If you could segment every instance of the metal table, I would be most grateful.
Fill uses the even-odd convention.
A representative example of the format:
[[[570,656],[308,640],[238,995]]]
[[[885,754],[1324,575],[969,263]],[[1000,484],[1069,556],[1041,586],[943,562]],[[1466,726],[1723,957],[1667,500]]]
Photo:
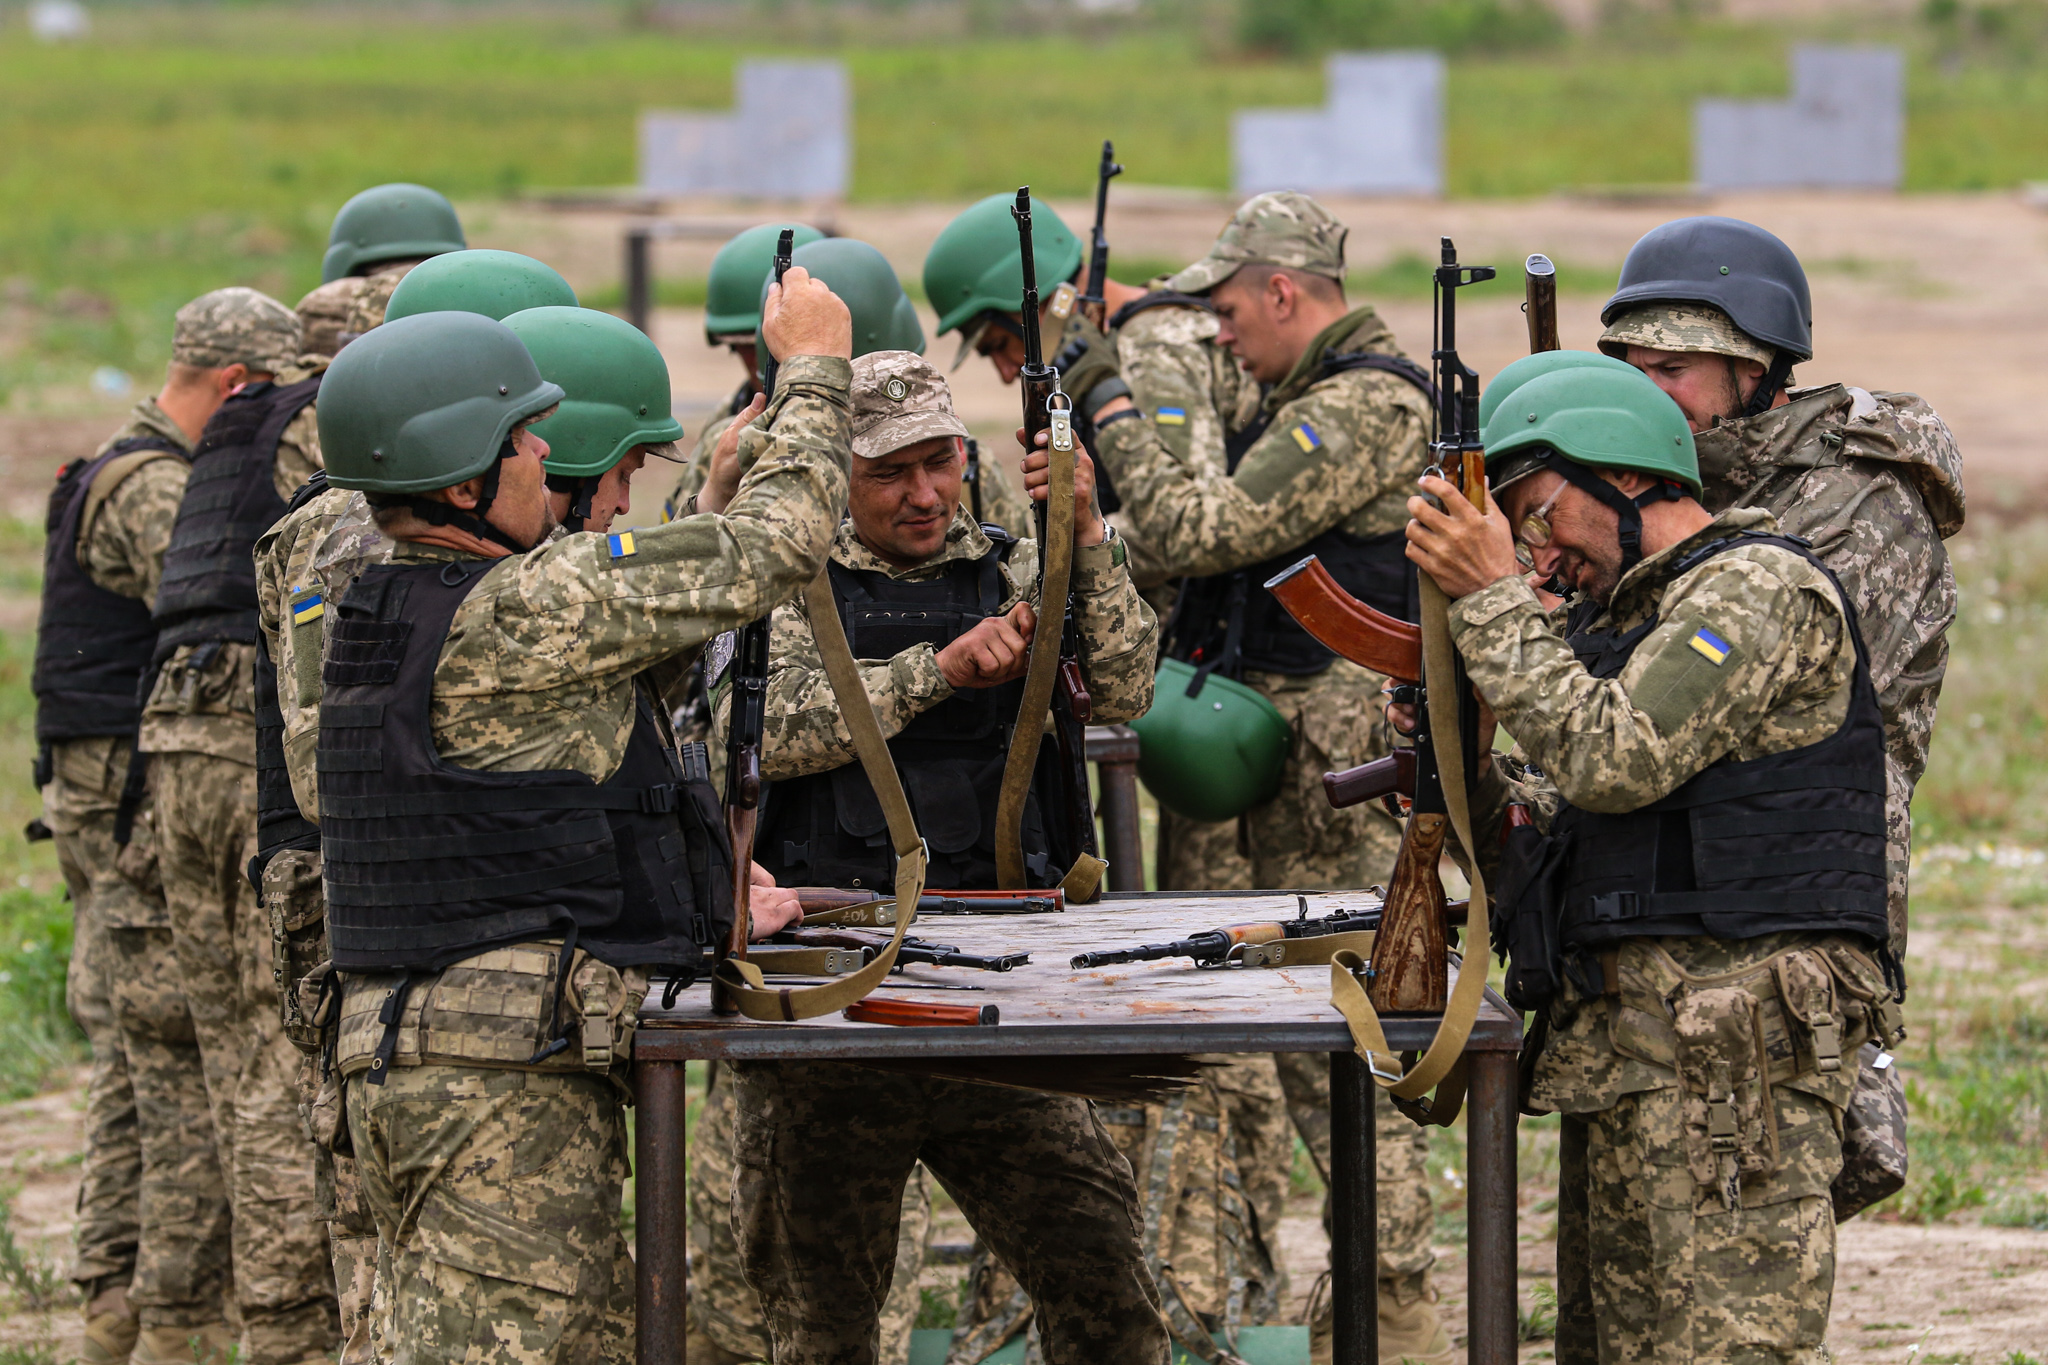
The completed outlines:
[[[705,985],[683,992],[669,1012],[652,993],[635,1036],[638,1359],[641,1365],[683,1365],[686,1277],[683,1065],[690,1060],[857,1060],[875,1058],[1325,1051],[1331,1055],[1333,1272],[1336,1365],[1370,1365],[1377,1360],[1377,1251],[1374,1108],[1377,1093],[1328,997],[1328,967],[1200,970],[1183,959],[1074,972],[1067,960],[1079,950],[1170,940],[1228,923],[1291,918],[1299,906],[1295,894],[1210,892],[1115,895],[1061,915],[949,917],[921,920],[916,932],[980,952],[1031,951],[1032,963],[1007,974],[912,967],[893,977],[876,995],[999,1006],[1002,1021],[995,1027],[903,1028],[855,1024],[836,1016],[794,1024],[760,1024],[714,1017]],[[1468,1115],[1469,1363],[1509,1365],[1516,1360],[1516,1056],[1521,1040],[1520,1020],[1490,993],[1470,1038]],[[1426,1047],[1437,1021],[1422,1017],[1384,1020],[1389,1046],[1408,1051]],[[1374,903],[1361,893],[1305,893],[1311,917]],[[983,992],[917,992],[918,981],[973,981]]]

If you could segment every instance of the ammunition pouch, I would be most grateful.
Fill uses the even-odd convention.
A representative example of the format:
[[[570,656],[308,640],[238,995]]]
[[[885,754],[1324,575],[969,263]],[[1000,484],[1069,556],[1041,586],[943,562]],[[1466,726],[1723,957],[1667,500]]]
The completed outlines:
[[[294,1046],[310,1055],[321,1049],[321,1030],[313,1016],[320,999],[317,981],[310,996],[301,989],[317,975],[324,981],[329,960],[320,851],[286,848],[274,853],[263,868],[261,882],[262,903],[269,921],[273,953],[272,968],[281,1004],[284,1033]]]
[[[1855,1091],[1843,1116],[1842,1169],[1830,1188],[1836,1223],[1840,1224],[1904,1187],[1908,1172],[1907,1113],[1905,1090],[1899,1069],[1875,1041],[1866,1042],[1858,1052],[1859,1069]]]
[[[1490,911],[1489,928],[1494,951],[1509,963],[1504,984],[1504,996],[1515,1009],[1526,1011],[1544,1009],[1559,991],[1564,967],[1559,932],[1561,899],[1570,838],[1569,832],[1547,837],[1532,824],[1509,827],[1502,851],[1498,893]]]

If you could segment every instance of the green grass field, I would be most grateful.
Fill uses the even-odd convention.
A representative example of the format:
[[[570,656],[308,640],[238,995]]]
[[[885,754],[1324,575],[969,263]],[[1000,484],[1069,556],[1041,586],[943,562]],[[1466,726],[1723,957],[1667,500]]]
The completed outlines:
[[[402,9],[250,5],[102,7],[90,42],[46,48],[7,30],[0,60],[0,394],[102,363],[147,371],[162,362],[168,312],[203,289],[240,281],[292,298],[313,283],[330,215],[353,191],[387,179],[421,180],[471,203],[539,188],[622,185],[634,179],[634,118],[644,106],[727,107],[735,59],[766,52],[831,50],[849,62],[856,91],[855,197],[870,201],[965,198],[1026,180],[1054,195],[1086,191],[1097,140],[1111,134],[1135,182],[1220,188],[1228,185],[1228,116],[1239,106],[1316,104],[1323,94],[1316,60],[1244,55],[1206,26],[1159,21],[1059,34],[934,37],[905,11],[884,24],[794,22],[789,40],[760,25],[703,32],[629,27],[614,7]],[[1783,94],[1789,31],[1641,19],[1527,51],[1454,57],[1448,103],[1448,169],[1455,195],[1529,195],[1578,186],[1683,182],[1689,172],[1689,109],[1696,96]],[[1895,36],[1914,50],[1907,183],[1924,190],[2000,187],[2048,175],[2048,65],[2012,44],[1936,61],[1934,41],[1918,26],[1890,35],[1862,24],[1858,39]]]

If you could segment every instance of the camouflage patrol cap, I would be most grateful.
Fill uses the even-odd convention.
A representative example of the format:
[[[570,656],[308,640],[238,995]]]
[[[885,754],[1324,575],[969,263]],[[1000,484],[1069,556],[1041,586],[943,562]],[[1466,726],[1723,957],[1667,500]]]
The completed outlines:
[[[1257,264],[1305,271],[1339,281],[1345,277],[1344,246],[1349,230],[1311,197],[1292,190],[1255,195],[1238,209],[1206,257],[1167,279],[1167,290],[1197,295],[1213,289],[1246,265]]]
[[[1616,318],[1597,341],[1601,351],[1624,361],[1630,345],[1672,352],[1707,353],[1751,360],[1769,366],[1776,353],[1775,348],[1741,331],[1724,310],[1698,302],[1658,302],[1631,309]]]
[[[182,307],[175,313],[172,363],[214,370],[239,363],[253,370],[274,373],[286,367],[300,352],[301,326],[295,312],[261,292],[243,287],[230,287],[206,293]]]
[[[355,302],[370,281],[360,276],[345,276],[317,287],[300,300],[295,310],[301,325],[303,353],[331,357],[338,352]]]
[[[967,437],[969,433],[954,410],[947,381],[927,360],[912,351],[874,351],[854,359],[851,392],[853,408],[851,445],[855,455],[870,459],[879,458],[911,445],[937,437]]]

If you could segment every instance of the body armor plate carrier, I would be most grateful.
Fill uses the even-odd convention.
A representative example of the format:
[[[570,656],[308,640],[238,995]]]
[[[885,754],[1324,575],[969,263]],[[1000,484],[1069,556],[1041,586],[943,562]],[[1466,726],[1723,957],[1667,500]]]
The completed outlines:
[[[601,784],[574,770],[478,771],[445,762],[433,748],[430,714],[436,664],[455,611],[495,562],[374,565],[348,590],[329,629],[318,756],[324,877],[333,960],[341,971],[435,971],[489,948],[556,936],[614,967],[664,967],[685,981],[701,970],[731,923],[730,858],[701,746],[678,759],[644,694],[621,767]]]
[[[994,854],[997,799],[1023,683],[1019,680],[998,687],[962,690],[915,718],[889,743],[920,830],[929,846],[930,888],[991,888],[997,884]],[[893,888],[894,863],[883,812],[860,764],[852,761],[836,769],[773,783],[765,794],[756,858],[783,883],[884,889]],[[1001,566],[1016,541],[999,527],[983,526],[994,547],[978,560],[951,560],[944,575],[923,582],[904,582],[884,573],[829,564],[834,597],[857,660],[887,659],[920,643],[942,648],[986,618],[998,614],[1006,593]],[[1025,810],[1023,846],[1028,880],[1035,886],[1055,885],[1080,852],[1062,847],[1066,824],[1052,807],[1061,789],[1051,745],[1042,750]]]
[[[1268,580],[1313,554],[1348,593],[1387,614],[1409,622],[1420,618],[1413,566],[1405,555],[1405,529],[1365,538],[1332,526],[1307,542],[1257,564],[1225,573],[1186,579],[1163,634],[1164,654],[1234,679],[1248,669],[1295,676],[1321,673],[1337,656],[1305,631],[1263,587]],[[1317,382],[1350,370],[1375,369],[1409,382],[1435,402],[1435,387],[1421,367],[1402,357],[1359,352],[1326,355]],[[1267,430],[1274,414],[1267,413],[1226,441],[1227,468],[1231,473]]]
[[[1515,945],[1509,997],[1529,1007],[1555,990],[1560,967],[1571,969],[1586,994],[1600,993],[1591,957],[1625,939],[1646,936],[1708,936],[1735,941],[1780,932],[1850,932],[1883,944],[1887,931],[1884,735],[1864,643],[1848,598],[1836,583],[1856,661],[1848,713],[1838,731],[1812,744],[1744,761],[1723,760],[1700,772],[1668,796],[1626,814],[1597,813],[1564,804],[1547,837],[1505,857],[1495,946]],[[1616,677],[1658,621],[1654,618],[1621,634],[1570,631],[1569,644],[1594,677]],[[1741,532],[1700,547],[1673,568],[1674,579],[1727,549],[1760,544],[1780,546],[1826,571],[1802,540]]]
[[[258,635],[258,606],[253,561],[254,544],[288,509],[275,490],[275,460],[281,437],[294,418],[316,399],[321,380],[317,377],[286,386],[263,382],[247,385],[225,401],[208,423],[194,451],[191,472],[165,555],[163,576],[153,612],[159,635],[155,656],[160,663],[183,645],[215,641],[252,643]]]
[[[181,459],[183,455],[160,437],[139,437],[117,443],[95,459],[74,461],[63,469],[50,496],[46,521],[45,567],[32,684],[37,699],[36,734],[41,744],[98,736],[134,736],[142,709],[137,689],[150,662],[156,636],[148,604],[93,584],[76,556],[80,521],[95,481],[112,461],[145,450],[164,450]]]

